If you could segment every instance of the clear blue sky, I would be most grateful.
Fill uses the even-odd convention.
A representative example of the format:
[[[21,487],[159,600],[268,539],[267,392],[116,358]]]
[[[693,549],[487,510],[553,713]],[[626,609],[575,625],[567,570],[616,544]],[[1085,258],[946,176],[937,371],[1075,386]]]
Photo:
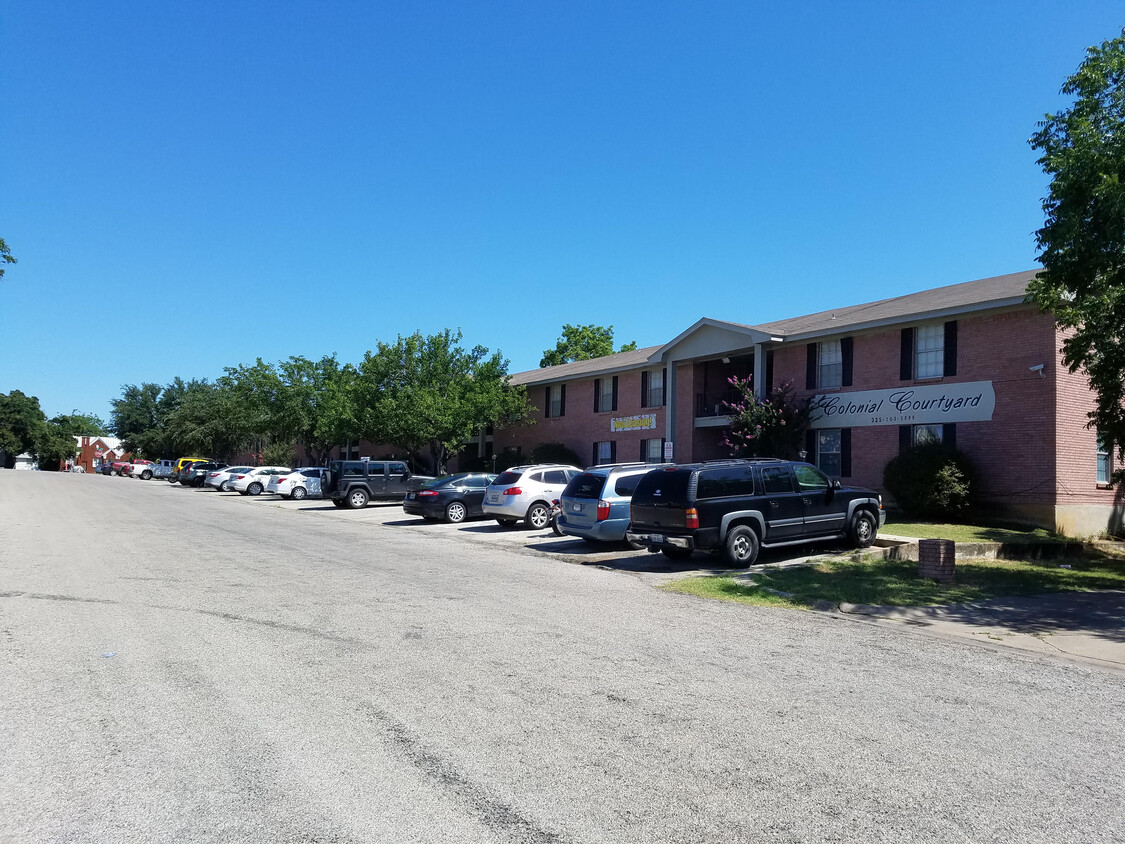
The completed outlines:
[[[534,368],[565,322],[614,325],[618,342],[663,343],[703,316],[757,323],[1033,267],[1046,182],[1026,141],[1044,112],[1060,107],[1059,87],[1091,45],[1120,34],[1125,12],[1121,1],[1006,0],[963,2],[526,2],[68,2],[1,0],[0,19],[0,233],[19,260],[0,283],[0,390],[37,394],[48,416],[77,409],[106,417],[123,384],[220,375],[226,366],[332,353],[354,363],[381,338],[460,327],[466,344],[502,350],[514,372]]]

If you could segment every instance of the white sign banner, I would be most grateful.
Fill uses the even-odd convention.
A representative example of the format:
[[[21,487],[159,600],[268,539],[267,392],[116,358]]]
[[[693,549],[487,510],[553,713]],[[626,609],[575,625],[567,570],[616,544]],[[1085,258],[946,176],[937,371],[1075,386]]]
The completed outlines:
[[[618,432],[638,430],[650,430],[655,429],[657,425],[656,414],[645,414],[635,416],[611,419],[611,432]]]
[[[915,424],[939,424],[992,420],[995,404],[995,397],[991,380],[963,383],[922,385],[884,390],[858,391],[814,396],[811,402],[812,413],[809,427],[813,429]]]

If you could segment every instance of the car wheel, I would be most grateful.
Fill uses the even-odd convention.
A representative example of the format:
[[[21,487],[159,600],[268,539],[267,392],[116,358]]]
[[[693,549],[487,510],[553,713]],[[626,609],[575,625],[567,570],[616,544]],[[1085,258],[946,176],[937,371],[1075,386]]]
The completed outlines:
[[[142,480],[148,480],[152,478],[152,472],[145,469],[140,476]]]
[[[760,544],[756,533],[749,525],[739,525],[732,528],[728,533],[724,543],[724,557],[727,563],[736,568],[747,567],[754,564],[759,552]]]
[[[688,559],[692,553],[691,549],[676,547],[663,547],[660,552],[668,559],[680,561]]]
[[[464,503],[460,501],[453,501],[445,508],[445,521],[449,523],[460,523],[464,521],[467,516],[467,509]]]
[[[218,488],[218,491],[223,492],[227,492],[231,490],[230,484],[230,480],[225,480],[221,482]]]
[[[552,530],[555,535],[561,537],[565,535],[562,530],[558,523],[557,517],[550,520],[550,525]]]
[[[550,510],[544,503],[534,503],[529,508],[525,517],[527,526],[533,529],[542,529],[547,527],[550,521]]]
[[[297,486],[292,489],[290,496],[292,500],[303,500],[306,496],[306,491],[304,487]]]
[[[345,508],[347,506],[345,501],[334,499],[332,499],[333,506],[339,509]]]
[[[510,527],[516,524],[517,520],[508,518],[497,518],[496,520],[499,525],[503,527]]]
[[[850,537],[853,544],[858,548],[866,548],[872,545],[877,535],[877,522],[870,512],[866,510],[859,510],[854,517],[850,529]]]
[[[254,496],[261,494],[263,487],[259,482],[255,482],[250,484],[247,488],[247,494]]]
[[[348,493],[346,500],[347,506],[351,509],[363,509],[367,504],[369,499],[367,493],[361,489],[355,489]]]

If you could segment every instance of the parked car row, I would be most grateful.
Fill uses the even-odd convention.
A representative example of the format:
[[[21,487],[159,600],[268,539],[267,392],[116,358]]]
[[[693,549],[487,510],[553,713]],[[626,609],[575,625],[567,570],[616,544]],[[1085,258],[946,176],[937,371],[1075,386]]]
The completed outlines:
[[[237,466],[200,458],[182,458],[170,466],[169,481],[249,495],[274,494],[297,500],[322,497],[341,508],[359,509],[374,501],[402,500],[404,513],[455,524],[474,518],[491,518],[504,528],[522,522],[531,530],[553,526],[557,533],[595,543],[624,543],[681,561],[698,550],[720,554],[732,567],[752,566],[761,549],[843,538],[858,548],[871,546],[886,519],[880,495],[869,489],[844,486],[808,463],[768,458],[718,460],[688,464],[623,463],[585,468],[556,464],[517,465],[499,474],[461,473],[434,478],[411,473],[405,462],[393,460],[332,461],[327,467]],[[139,478],[160,468],[140,460],[129,469]],[[111,473],[128,474],[120,464],[107,464]]]

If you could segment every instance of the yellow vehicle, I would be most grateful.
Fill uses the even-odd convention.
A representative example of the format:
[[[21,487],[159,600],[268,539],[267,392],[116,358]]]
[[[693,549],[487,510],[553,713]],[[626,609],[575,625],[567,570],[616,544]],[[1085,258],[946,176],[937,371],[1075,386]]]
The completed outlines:
[[[173,473],[178,473],[183,469],[186,464],[196,462],[207,461],[211,458],[199,457],[184,457],[178,459],[175,464],[173,469]]]

